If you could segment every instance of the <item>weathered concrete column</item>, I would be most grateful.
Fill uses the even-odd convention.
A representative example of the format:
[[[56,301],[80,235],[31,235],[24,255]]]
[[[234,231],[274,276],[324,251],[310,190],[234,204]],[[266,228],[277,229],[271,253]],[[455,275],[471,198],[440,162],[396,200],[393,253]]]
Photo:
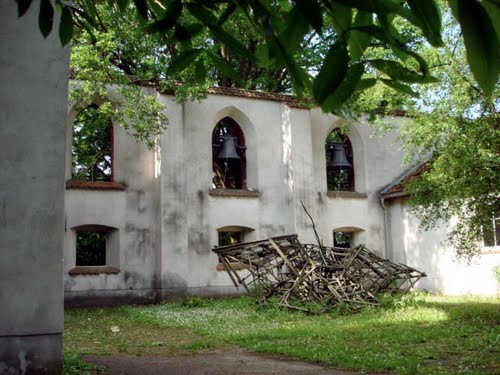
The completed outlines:
[[[18,20],[15,0],[0,0],[0,251],[0,373],[60,373],[61,367],[63,317],[63,276],[62,271],[64,216],[64,168],[69,56],[69,48],[62,48],[58,39],[57,22],[49,38],[45,41],[38,30],[38,18],[39,1],[34,1],[27,15]]]

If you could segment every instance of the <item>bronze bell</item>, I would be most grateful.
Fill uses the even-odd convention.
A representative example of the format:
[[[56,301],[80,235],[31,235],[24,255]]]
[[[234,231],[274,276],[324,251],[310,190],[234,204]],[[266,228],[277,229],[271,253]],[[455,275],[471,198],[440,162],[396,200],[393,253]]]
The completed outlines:
[[[348,160],[346,154],[346,145],[342,143],[333,143],[333,147],[330,150],[331,160],[327,167],[332,168],[352,168],[351,164]]]
[[[216,156],[216,159],[219,160],[234,159],[241,160],[241,159],[237,152],[237,138],[232,136],[222,136],[222,143],[219,145],[220,149]]]

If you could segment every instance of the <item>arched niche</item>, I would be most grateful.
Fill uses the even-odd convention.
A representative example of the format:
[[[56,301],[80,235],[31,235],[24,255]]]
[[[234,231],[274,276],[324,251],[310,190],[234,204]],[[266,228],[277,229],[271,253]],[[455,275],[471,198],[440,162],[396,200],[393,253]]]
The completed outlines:
[[[322,129],[321,138],[323,141],[322,145],[323,149],[327,139],[331,132],[338,128],[342,128],[344,133],[350,142],[350,147],[352,151],[352,162],[354,174],[353,178],[354,180],[354,188],[355,192],[366,193],[366,173],[364,151],[365,148],[363,140],[357,128],[356,127],[360,124],[350,123],[346,123],[346,120],[338,119]],[[325,174],[327,161],[323,154],[323,159],[321,164],[323,168],[323,172]],[[328,189],[326,185],[324,189]],[[326,178],[325,181],[325,186],[326,184]]]
[[[246,189],[254,190],[258,190],[258,170],[257,159],[258,149],[256,132],[255,127],[245,113],[233,106],[229,106],[220,110],[214,115],[213,120],[214,128],[223,118],[229,118],[235,122],[236,122],[242,131],[245,141],[246,181]]]

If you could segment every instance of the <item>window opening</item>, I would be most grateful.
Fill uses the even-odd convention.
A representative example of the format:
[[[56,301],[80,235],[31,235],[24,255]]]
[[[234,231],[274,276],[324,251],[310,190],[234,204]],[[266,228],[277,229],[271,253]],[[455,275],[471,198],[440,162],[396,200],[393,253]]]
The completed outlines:
[[[112,124],[108,116],[104,115],[96,104],[92,104],[87,107],[82,109],[77,115],[74,122],[73,130],[72,153],[72,179],[80,181],[112,181],[113,176],[112,153],[112,141],[113,135],[112,128]]]
[[[352,232],[338,232],[334,231],[333,234],[333,245],[334,247],[343,248],[351,248],[351,246],[353,234]]]
[[[228,116],[217,123],[212,134],[213,155],[213,187],[223,189],[246,189],[246,174],[245,141],[243,132],[237,123]]]
[[[327,174],[327,186],[329,191],[354,191],[354,176],[352,144],[347,136],[338,129],[334,129],[328,136],[325,143],[326,172]]]
[[[218,235],[218,246],[224,246],[233,245],[237,244],[242,243],[242,233],[244,233],[240,231],[238,232],[219,232]]]
[[[490,222],[486,225],[483,226],[483,241],[484,247],[496,247],[500,246],[500,215],[493,215]]]
[[[101,266],[106,265],[106,241],[107,233],[104,231],[78,231],[76,235],[76,266]]]

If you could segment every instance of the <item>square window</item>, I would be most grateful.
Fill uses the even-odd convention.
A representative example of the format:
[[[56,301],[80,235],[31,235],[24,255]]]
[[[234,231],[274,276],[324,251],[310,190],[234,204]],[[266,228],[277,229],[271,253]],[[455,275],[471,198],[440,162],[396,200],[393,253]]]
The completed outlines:
[[[103,231],[82,231],[76,233],[76,266],[101,266],[106,265],[106,242],[107,232]]]
[[[353,234],[352,232],[338,232],[334,231],[333,234],[333,246],[339,248],[351,248],[351,246]]]

